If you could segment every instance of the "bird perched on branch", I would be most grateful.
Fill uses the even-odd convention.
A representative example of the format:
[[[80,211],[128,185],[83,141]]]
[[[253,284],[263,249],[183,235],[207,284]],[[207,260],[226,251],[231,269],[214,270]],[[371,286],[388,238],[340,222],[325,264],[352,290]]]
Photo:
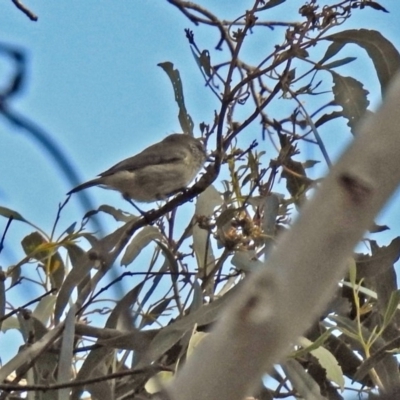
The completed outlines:
[[[150,146],[134,156],[123,160],[101,174],[96,178],[79,185],[70,191],[68,195],[93,186],[98,186],[119,191],[127,199],[139,202],[151,202],[164,199],[185,188],[196,176],[204,164],[206,157],[206,152],[202,141],[186,134],[175,133],[168,136],[161,141]]]

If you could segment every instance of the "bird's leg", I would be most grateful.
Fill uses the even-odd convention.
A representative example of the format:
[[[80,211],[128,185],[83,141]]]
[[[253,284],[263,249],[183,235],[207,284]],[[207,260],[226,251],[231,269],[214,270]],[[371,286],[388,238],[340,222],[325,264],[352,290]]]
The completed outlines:
[[[123,198],[137,210],[141,216],[145,216],[145,212],[140,209],[126,194],[123,194]]]
[[[140,209],[127,195],[123,195],[123,198],[137,210],[141,216],[145,219],[148,224],[150,224],[149,220],[148,219],[148,214],[153,212],[151,211],[147,212],[147,213]]]

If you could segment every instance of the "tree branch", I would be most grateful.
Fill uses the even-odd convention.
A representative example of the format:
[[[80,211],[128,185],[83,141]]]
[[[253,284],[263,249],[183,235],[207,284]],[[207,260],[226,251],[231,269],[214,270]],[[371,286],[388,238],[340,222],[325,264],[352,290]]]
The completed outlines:
[[[38,20],[38,16],[35,14],[23,4],[19,1],[21,0],[12,0],[12,1],[17,8],[23,12],[26,16],[33,21],[37,21]]]

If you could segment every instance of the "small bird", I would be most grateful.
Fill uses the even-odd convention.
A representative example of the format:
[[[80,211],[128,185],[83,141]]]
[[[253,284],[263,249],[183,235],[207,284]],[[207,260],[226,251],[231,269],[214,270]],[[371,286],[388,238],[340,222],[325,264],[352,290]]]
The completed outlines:
[[[206,159],[206,152],[202,141],[186,134],[175,133],[168,136],[161,141],[148,147],[136,155],[118,163],[95,178],[79,185],[66,194],[68,195],[93,186],[99,186],[109,189],[119,191],[125,199],[140,202],[151,202],[165,199],[185,188],[195,177],[202,167]]]

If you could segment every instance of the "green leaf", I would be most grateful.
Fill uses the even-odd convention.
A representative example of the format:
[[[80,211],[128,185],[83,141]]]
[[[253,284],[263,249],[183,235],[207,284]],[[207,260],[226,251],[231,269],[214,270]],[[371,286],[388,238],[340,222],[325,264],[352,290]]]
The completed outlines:
[[[46,326],[48,322],[53,313],[54,307],[57,297],[56,295],[48,295],[40,300],[32,314],[32,315],[40,321]]]
[[[108,205],[101,205],[98,209],[94,210],[91,210],[85,213],[83,220],[86,220],[101,212],[111,215],[115,220],[119,222],[124,221],[122,222],[127,222],[140,219],[139,218],[139,217],[131,214],[127,212],[113,207]]]
[[[160,357],[166,353],[170,349],[183,337],[187,330],[185,327],[178,325],[175,329],[176,323],[173,323],[167,327],[162,329],[157,333],[143,357],[139,363],[136,367],[139,368],[153,362]],[[194,324],[187,329],[193,329],[195,324]]]
[[[356,57],[347,57],[324,65],[323,68],[324,69],[331,69],[339,67],[345,65],[354,61],[355,59],[356,61]]]
[[[172,83],[176,101],[178,105],[179,109],[179,113],[178,118],[183,132],[189,134],[193,137],[193,130],[194,124],[192,119],[190,115],[188,114],[185,106],[183,90],[179,70],[174,69],[173,63],[169,62],[164,62],[158,64],[168,75]]]
[[[309,400],[318,400],[327,399],[320,395],[320,387],[310,374],[307,373],[302,365],[297,361],[293,359],[289,359],[281,366],[287,377],[293,386],[302,398]]]
[[[201,228],[196,224],[193,228],[193,248],[195,252],[199,273],[203,276],[207,275],[213,268],[215,264],[215,259],[213,249],[211,244],[209,232],[206,230]],[[200,194],[196,202],[195,210],[196,216],[208,217],[212,215],[215,208],[222,204],[222,199],[220,194],[211,184],[204,192]]]
[[[211,77],[212,71],[210,57],[209,51],[207,50],[203,50],[200,55],[199,57],[191,46],[191,48],[192,54],[195,59],[196,62],[200,69],[204,72],[207,77]]]
[[[77,246],[72,244],[64,245],[70,258],[73,267],[69,272],[64,281],[57,296],[54,312],[55,319],[58,323],[64,310],[71,298],[72,291],[77,288],[82,281],[89,276],[90,271],[93,266],[94,262],[89,259],[84,250]]]
[[[325,62],[337,54],[345,45],[345,43],[337,42],[336,41],[329,45],[329,46],[324,56],[319,62],[318,64],[322,65]]]
[[[125,323],[129,322],[127,317],[130,315],[130,311],[132,306],[139,303],[139,296],[146,282],[147,281],[143,280],[122,297],[123,298],[117,302],[106,323],[105,327],[110,328],[117,328],[118,324],[124,322],[123,320],[125,319]],[[120,318],[124,316],[125,318]]]
[[[15,211],[5,207],[0,206],[0,215],[8,219],[10,218],[24,222],[31,224],[21,215],[21,214]]]
[[[269,0],[265,5],[258,9],[256,10],[259,11],[269,9],[277,6],[285,2],[287,0]]]
[[[147,312],[142,315],[142,320],[140,324],[140,329],[142,329],[147,326],[151,325],[159,319],[167,308],[172,299],[170,298],[165,298]]]
[[[384,345],[375,350],[373,354],[368,358],[364,360],[357,370],[353,377],[353,381],[359,380],[363,379],[366,374],[379,363],[385,359],[390,353],[399,353],[400,351],[398,347],[400,344],[400,337],[398,336]]]
[[[264,212],[262,220],[262,226],[264,234],[271,238],[275,237],[276,226],[276,222],[279,212],[280,199],[279,195],[273,193],[269,193],[264,199],[263,210]]]
[[[264,268],[265,264],[259,260],[255,251],[256,250],[240,250],[235,252],[231,260],[231,264],[240,270],[246,272],[250,272],[254,271],[258,269]]]
[[[210,54],[208,50],[203,50],[199,57],[193,47],[189,47],[195,60],[197,65],[203,73],[204,72],[209,78],[211,75],[211,69]]]
[[[337,315],[330,315],[329,318],[336,322],[339,330],[345,335],[359,342],[360,338],[358,327],[356,326],[355,322],[350,320],[346,317],[342,317]]]
[[[337,111],[335,111],[329,114],[325,114],[321,117],[315,122],[315,127],[317,128],[325,123],[330,121],[339,117],[342,117],[342,113]]]
[[[366,50],[374,65],[381,87],[382,95],[387,87],[387,85],[400,67],[400,55],[395,46],[378,31],[363,29],[353,29],[340,32],[326,37],[325,39],[333,41],[339,46],[351,43],[356,44]]]
[[[316,341],[312,342],[306,338],[301,336],[298,340],[299,343],[303,348],[294,352],[293,355],[294,358],[304,357],[305,355],[323,345],[327,339],[331,336],[331,334],[334,329],[335,328],[328,328],[324,333],[320,335]]]
[[[73,233],[75,230],[75,228],[77,224],[75,221],[74,223],[73,223],[68,227],[64,230],[60,236],[61,237],[65,235],[66,234],[68,235]]]
[[[208,50],[203,50],[200,56],[200,58],[199,60],[202,67],[206,75],[209,77],[211,76],[212,72],[211,66],[210,55]]]
[[[391,229],[386,225],[379,225],[375,223],[368,229],[370,233],[379,233]]]
[[[153,277],[151,287],[147,290],[135,312],[135,315],[132,322],[134,325],[136,322],[136,320],[143,312],[144,307],[147,302],[152,297],[160,283],[162,282],[163,274],[169,270],[170,266],[168,259],[165,259],[164,262],[159,271],[159,274]],[[142,281],[145,282],[150,281],[150,278],[147,278]],[[156,243],[160,246],[160,241]],[[141,329],[141,324],[139,324],[139,329]],[[143,318],[141,323],[145,322]]]
[[[195,279],[192,286],[193,292],[193,296],[192,301],[189,308],[191,313],[196,311],[196,310],[200,309],[203,304],[203,300],[202,291],[201,287],[197,279]]]
[[[377,293],[372,290],[365,287],[357,284],[353,284],[345,281],[342,281],[342,285],[352,289],[355,289],[357,292],[362,293],[374,299],[377,299]]]
[[[376,10],[386,12],[384,13],[388,13],[390,12],[378,3],[374,2],[370,0],[367,2],[362,3],[366,6],[368,6]]]
[[[335,383],[343,390],[345,384],[343,372],[337,360],[330,351],[329,352],[325,347],[320,346],[316,348],[309,351],[315,357],[316,357],[320,365],[324,368],[326,372],[327,378]],[[305,338],[301,338],[302,346],[309,346],[313,344],[312,342]]]
[[[46,274],[51,280],[52,287],[57,289],[61,286],[65,276],[65,266],[62,258],[57,250],[57,244],[49,242],[38,232],[32,232],[32,233],[24,237],[21,242],[24,251],[27,256],[40,262],[41,266]]]
[[[355,288],[356,284],[357,269],[355,260],[353,259],[355,258],[350,258],[348,262],[349,266],[349,278],[353,289]]]
[[[171,250],[169,246],[158,240],[156,240],[157,245],[159,246],[166,260],[166,265],[171,273],[171,278],[172,282],[176,282],[178,280],[179,276],[179,267],[178,263],[174,254]]]
[[[400,290],[396,290],[391,293],[390,297],[389,302],[385,311],[383,323],[383,327],[387,327],[388,325],[391,321],[398,308],[398,307],[400,300]]]
[[[279,214],[280,199],[278,194],[273,193],[269,193],[264,199],[263,209],[264,211],[262,219],[262,228],[265,236],[264,243],[265,241],[264,253],[267,257],[271,249],[272,249],[275,242],[276,227],[277,223],[277,218]]]
[[[363,88],[363,85],[358,81],[351,77],[345,77],[331,71],[334,85],[333,87],[333,91],[335,102],[343,108],[342,114],[348,121],[347,125],[350,127],[353,134],[355,133],[355,128],[358,122],[366,113],[369,103],[367,96],[369,92]]]
[[[153,394],[159,392],[163,390],[164,386],[172,380],[174,376],[173,372],[169,371],[161,371],[156,374],[148,380],[144,387],[148,393]]]
[[[208,336],[209,334],[208,332],[196,331],[195,331],[191,337],[189,343],[187,351],[187,357],[191,356],[195,350],[196,348],[204,338]]]
[[[76,308],[74,304],[68,312],[65,322],[65,328],[63,332],[61,343],[60,352],[60,356],[58,361],[57,370],[57,382],[62,383],[69,382],[72,377],[72,372],[71,365],[73,365],[74,350],[75,336],[75,320]],[[70,388],[63,388],[58,393],[58,400],[68,400],[69,396]]]
[[[304,169],[308,169],[313,167],[317,164],[321,162],[317,160],[306,160],[306,161],[302,163]]]
[[[8,331],[6,330],[14,329],[19,330],[21,329],[19,321],[17,317],[16,316],[12,316],[2,321],[1,327],[1,331],[4,332]]]
[[[323,347],[319,347],[319,348],[311,351],[312,355],[317,358],[321,366],[326,370],[327,378],[335,383],[343,390],[345,383],[344,377],[342,369],[335,358],[332,353]]]
[[[133,216],[125,211],[121,210],[122,209],[117,209],[111,206],[107,205],[102,205],[98,208],[97,212],[103,212],[112,216],[118,222],[126,222],[130,221],[134,219],[140,219],[137,217]]]
[[[5,285],[6,275],[0,266],[0,329],[2,326],[2,318],[4,317],[5,313],[6,301],[6,297],[5,293],[6,293]]]
[[[159,230],[156,227],[150,226],[145,227],[134,237],[126,248],[125,252],[121,260],[121,265],[126,266],[133,262],[134,260],[147,245],[153,241],[157,240],[159,241],[163,241],[163,237]]]

